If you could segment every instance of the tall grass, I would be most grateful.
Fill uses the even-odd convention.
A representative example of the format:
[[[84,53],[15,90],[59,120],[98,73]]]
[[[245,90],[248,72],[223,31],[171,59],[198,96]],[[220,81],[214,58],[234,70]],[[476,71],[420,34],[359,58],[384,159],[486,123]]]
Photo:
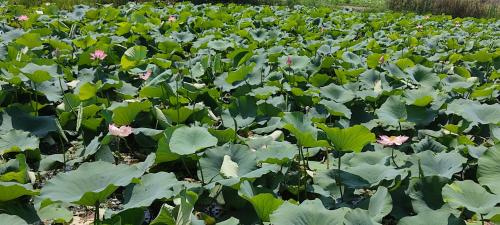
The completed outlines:
[[[389,9],[400,11],[414,11],[418,13],[448,14],[457,17],[500,17],[500,0],[387,0],[387,5]]]

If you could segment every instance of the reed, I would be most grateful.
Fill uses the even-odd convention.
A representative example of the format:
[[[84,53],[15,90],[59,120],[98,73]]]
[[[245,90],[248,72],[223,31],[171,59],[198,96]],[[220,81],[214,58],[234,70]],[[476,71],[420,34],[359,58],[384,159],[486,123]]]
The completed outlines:
[[[500,0],[387,0],[386,3],[388,8],[397,11],[413,11],[418,13],[447,14],[456,17],[494,17],[498,18],[500,15]]]

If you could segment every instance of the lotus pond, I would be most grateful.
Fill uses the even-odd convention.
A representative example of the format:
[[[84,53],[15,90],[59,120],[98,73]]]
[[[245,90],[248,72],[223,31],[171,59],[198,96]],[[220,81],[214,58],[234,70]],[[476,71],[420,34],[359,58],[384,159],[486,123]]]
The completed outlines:
[[[188,2],[172,5],[130,4],[118,8],[78,6],[72,11],[62,11],[51,5],[29,9],[3,5],[0,9],[0,224],[134,224],[177,224],[226,224],[323,225],[339,224],[432,225],[499,224],[500,220],[500,107],[499,99],[500,57],[500,22],[495,20],[388,13],[363,13],[321,8],[230,5],[194,5]]]

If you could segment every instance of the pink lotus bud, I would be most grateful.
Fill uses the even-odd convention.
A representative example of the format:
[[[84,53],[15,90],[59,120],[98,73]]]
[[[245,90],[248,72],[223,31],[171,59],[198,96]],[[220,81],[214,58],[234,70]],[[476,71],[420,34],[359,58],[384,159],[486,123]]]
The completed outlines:
[[[97,49],[96,51],[95,49],[95,52],[90,54],[91,57],[89,57],[93,60],[104,60],[106,58],[107,54],[102,50]]]
[[[172,22],[171,23],[176,21],[177,20],[175,16],[171,15],[170,17],[169,15],[168,22]]]
[[[383,55],[379,58],[379,64],[383,64],[385,61],[385,59]]]
[[[146,80],[152,75],[152,70],[150,69],[149,68],[146,72],[141,75],[140,76],[141,79]]]
[[[287,65],[291,66],[292,64],[292,60],[291,56],[288,56],[286,63]]]
[[[20,21],[25,21],[29,20],[29,17],[26,15],[22,15],[16,18]]]

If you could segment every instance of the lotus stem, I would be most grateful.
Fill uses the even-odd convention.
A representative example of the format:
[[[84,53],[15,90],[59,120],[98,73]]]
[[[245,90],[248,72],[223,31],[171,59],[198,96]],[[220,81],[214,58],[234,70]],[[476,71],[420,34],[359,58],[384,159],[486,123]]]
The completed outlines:
[[[185,162],[184,157],[181,157],[181,161],[183,165],[184,168],[188,174],[191,178],[194,178],[194,175],[193,177],[188,167],[187,168],[187,164]]]
[[[341,197],[342,202],[343,200],[342,183],[340,172],[341,172],[341,161],[342,163],[341,159],[342,155],[339,151],[338,164],[338,168],[337,166],[338,172],[338,177],[337,175],[339,190]]]
[[[233,116],[232,118],[234,123],[234,129],[235,131],[233,143],[235,144],[237,140],[237,134],[238,136],[237,131],[238,125],[236,120]]]
[[[300,166],[300,161],[302,161],[302,167],[300,168],[299,183],[299,191],[301,186],[301,181],[302,175],[304,175],[305,174],[306,166],[305,158],[303,153],[303,149],[302,145],[299,145],[299,168]],[[307,198],[306,183],[304,183],[304,190],[306,194],[306,198]],[[299,196],[300,194],[300,190],[298,194]]]
[[[95,204],[94,220],[94,225],[98,225],[100,224],[99,217],[99,202],[98,200]]]
[[[176,100],[177,116],[177,120],[176,124],[179,124],[180,122],[180,110],[179,103],[180,105],[179,100],[179,91],[178,93],[179,87],[179,83],[178,85],[179,80],[177,79],[176,79]]]
[[[197,160],[197,163],[200,170],[201,176],[202,186],[206,185],[205,184],[204,178],[203,169],[199,160]]]
[[[329,153],[329,149],[327,146],[325,150],[326,152],[326,162],[327,166],[326,164],[327,170],[330,169]]]
[[[483,214],[480,214],[481,222],[482,225],[484,225],[485,224]]]
[[[32,105],[33,109],[34,107],[35,112],[35,116],[38,116],[38,99],[36,91],[37,92],[36,82],[35,84],[32,80],[30,83],[31,88],[34,90],[34,96],[35,100],[34,102],[34,106]],[[32,101],[31,97],[30,100],[31,101]],[[31,102],[30,104],[32,104]]]
[[[391,159],[396,168],[399,169],[399,167],[395,161],[394,150],[394,148],[392,148],[391,151]]]
[[[73,107],[70,102],[66,99],[66,97],[64,93],[64,90],[62,86],[62,81],[60,76],[58,79],[59,80],[59,84],[61,91],[62,96],[63,98],[63,102],[64,104],[68,103],[68,105],[72,113],[77,117],[79,116],[75,113],[75,112]]]
[[[67,165],[66,156],[66,150],[64,146],[64,143],[62,139],[61,134],[57,135],[59,136],[60,146],[62,151],[63,157],[63,170],[65,173],[66,169],[66,163]],[[63,131],[61,130],[61,132],[65,132]]]

